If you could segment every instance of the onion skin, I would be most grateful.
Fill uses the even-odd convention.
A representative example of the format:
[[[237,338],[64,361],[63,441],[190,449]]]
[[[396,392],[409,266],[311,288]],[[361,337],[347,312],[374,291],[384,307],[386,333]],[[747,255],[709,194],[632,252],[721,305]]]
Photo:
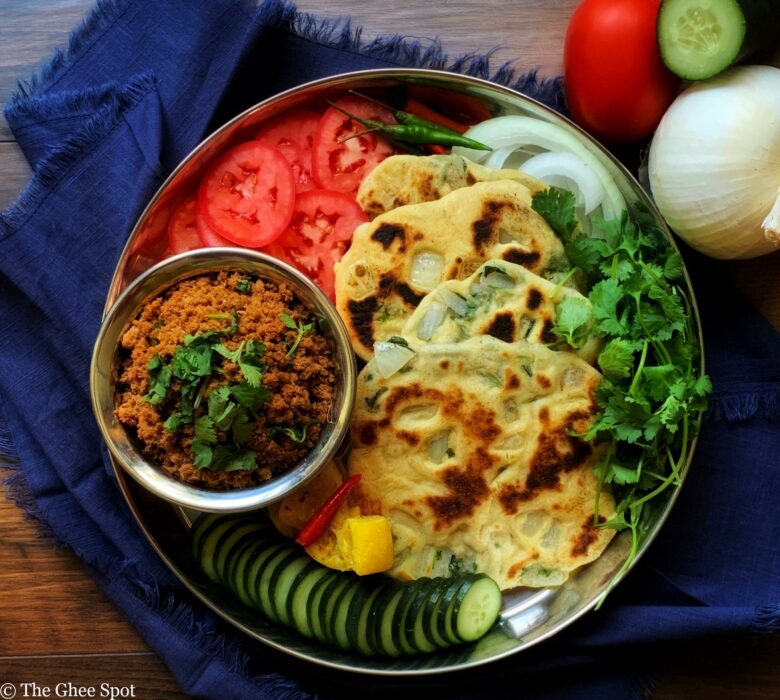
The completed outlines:
[[[780,244],[780,232],[774,229],[770,213],[777,204],[780,185],[780,69],[763,66],[746,66],[732,69],[713,79],[692,85],[680,95],[667,112],[656,131],[649,154],[648,173],[653,196],[659,209],[673,230],[691,246],[710,257],[722,259],[746,259],[773,252]]]

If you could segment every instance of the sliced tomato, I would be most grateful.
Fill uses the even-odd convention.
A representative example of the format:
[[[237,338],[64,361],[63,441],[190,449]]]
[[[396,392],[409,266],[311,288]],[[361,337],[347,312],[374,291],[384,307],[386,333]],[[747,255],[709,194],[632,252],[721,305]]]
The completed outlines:
[[[208,223],[199,209],[196,209],[195,216],[195,223],[196,229],[204,247],[231,247],[236,245],[233,242],[225,238],[216,232]]]
[[[340,192],[324,190],[312,190],[301,194],[296,198],[295,212],[289,226],[281,236],[263,251],[292,265],[312,279],[331,299],[335,299],[335,277],[333,265],[340,260],[347,248],[356,227],[368,220],[362,209],[351,196]]]
[[[203,248],[203,243],[197,231],[195,221],[195,215],[197,204],[196,198],[192,196],[181,203],[174,211],[169,220],[167,230],[167,243],[166,256]]]
[[[293,212],[295,201],[295,180],[292,169],[282,153],[274,147],[259,141],[250,141],[232,148],[214,163],[201,181],[198,197],[198,206],[207,223],[216,233],[238,245],[249,247],[260,247],[274,241],[287,227]]]
[[[264,126],[257,135],[256,139],[275,147],[283,154],[292,168],[295,180],[297,194],[317,187],[312,174],[312,152],[314,139],[320,120],[320,115],[312,111],[302,110],[294,110],[273,120]]]
[[[315,181],[324,189],[355,193],[363,179],[380,162],[395,152],[391,144],[375,132],[356,135],[366,131],[366,127],[343,113],[347,112],[360,118],[374,120],[386,123],[396,123],[392,112],[381,106],[355,96],[348,96],[339,100],[322,115],[314,141],[312,168]]]

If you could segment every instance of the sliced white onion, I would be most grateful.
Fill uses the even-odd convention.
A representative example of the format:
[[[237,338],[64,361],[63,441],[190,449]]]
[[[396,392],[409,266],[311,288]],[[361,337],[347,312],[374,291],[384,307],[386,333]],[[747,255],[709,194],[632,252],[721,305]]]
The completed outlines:
[[[415,255],[412,261],[410,280],[413,286],[420,290],[428,292],[435,288],[438,284],[440,280],[444,264],[444,260],[442,256],[436,253],[430,252],[422,252]]]
[[[510,289],[514,288],[515,284],[514,280],[510,276],[503,272],[496,271],[492,271],[484,277],[484,284],[489,287],[496,289]]]
[[[625,202],[614,181],[618,171],[610,172],[606,164],[593,153],[589,149],[579,137],[554,124],[535,118],[516,115],[510,115],[487,120],[470,128],[465,135],[489,146],[495,151],[509,148],[516,150],[522,147],[535,146],[550,151],[572,153],[588,165],[602,184],[611,209],[616,214],[626,209]],[[483,163],[493,154],[456,146],[453,151],[472,160]]]
[[[388,378],[392,376],[407,364],[415,354],[411,349],[402,345],[395,343],[382,341],[374,343],[374,355],[377,369],[384,378]]]
[[[606,196],[606,192],[601,182],[594,171],[585,161],[571,153],[550,151],[533,157],[524,163],[522,170],[528,174],[541,180],[548,184],[570,190],[574,193],[578,203],[582,204],[586,214],[592,213],[597,207],[601,205]]]
[[[492,151],[483,164],[487,167],[497,169],[501,169],[508,158],[515,150],[515,146],[508,146],[510,147],[500,148]]]
[[[430,460],[436,464],[441,464],[444,460],[449,444],[449,432],[446,432],[432,439],[428,444],[428,455]]]
[[[446,287],[441,287],[438,291],[438,295],[441,301],[445,304],[457,315],[462,317],[468,312],[468,306],[466,300]]]
[[[417,330],[417,337],[422,340],[426,341],[431,339],[434,333],[443,322],[446,316],[446,306],[440,302],[433,300],[430,304],[423,317]]]

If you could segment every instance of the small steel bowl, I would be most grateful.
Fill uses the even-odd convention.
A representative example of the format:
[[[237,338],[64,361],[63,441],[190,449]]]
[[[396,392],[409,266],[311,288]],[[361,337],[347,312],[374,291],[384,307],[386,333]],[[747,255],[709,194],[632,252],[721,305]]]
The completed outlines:
[[[345,326],[325,294],[302,274],[285,263],[255,251],[235,248],[212,248],[188,252],[166,259],[139,276],[118,298],[106,315],[96,341],[91,363],[90,386],[94,412],[105,441],[113,457],[129,475],[151,492],[174,504],[208,512],[237,512],[269,506],[310,479],[334,456],[347,433],[355,396],[356,378],[356,362]],[[200,274],[222,270],[237,270],[279,283],[287,283],[302,303],[327,322],[322,325],[334,348],[336,368],[336,383],[334,404],[319,441],[303,461],[290,470],[258,486],[222,491],[197,487],[178,480],[144,457],[136,443],[115,417],[116,362],[120,338],[127,324],[135,317],[146,302],[179,281]]]

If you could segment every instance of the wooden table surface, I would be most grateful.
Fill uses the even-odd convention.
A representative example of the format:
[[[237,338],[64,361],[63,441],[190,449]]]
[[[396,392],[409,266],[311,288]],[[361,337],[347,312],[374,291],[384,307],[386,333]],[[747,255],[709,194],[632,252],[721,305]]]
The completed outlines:
[[[11,502],[0,498],[0,684],[30,682],[52,687],[61,682],[86,685],[134,686],[135,698],[185,698],[167,669],[94,584],[79,560],[70,551],[55,548]],[[518,68],[539,66],[543,75],[559,74],[565,25],[579,0],[461,0],[426,4],[415,0],[301,0],[298,8],[324,16],[351,15],[355,23],[365,27],[364,37],[397,32],[418,38],[440,36],[451,55],[469,51],[483,51],[499,45],[495,63],[515,58]],[[724,640],[666,657],[653,698],[720,698],[780,698],[780,641],[775,638],[748,643]],[[0,0],[0,106],[7,101],[17,79],[26,78],[52,50],[65,42],[70,29],[78,23],[92,3],[84,0]],[[780,253],[755,260],[724,263],[721,269],[774,325],[780,329]],[[0,117],[0,209],[13,200],[29,177],[29,169],[5,122]],[[780,49],[763,57],[764,61],[780,66]]]

